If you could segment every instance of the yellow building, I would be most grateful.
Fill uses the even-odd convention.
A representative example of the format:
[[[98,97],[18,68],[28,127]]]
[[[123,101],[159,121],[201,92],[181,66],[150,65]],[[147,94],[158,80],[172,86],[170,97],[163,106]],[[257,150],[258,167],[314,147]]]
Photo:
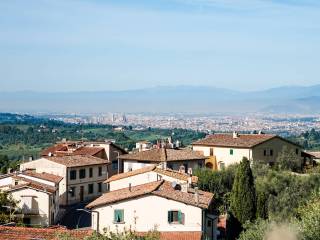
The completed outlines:
[[[243,156],[252,161],[261,161],[271,165],[275,163],[278,156],[284,147],[286,147],[300,157],[303,164],[303,148],[297,144],[287,140],[279,136],[271,134],[240,134],[234,133],[232,134],[216,134],[210,135],[203,139],[197,141],[193,143],[193,150],[201,153],[210,158],[206,160],[206,166],[213,169],[221,169],[232,164],[238,163],[242,160]]]

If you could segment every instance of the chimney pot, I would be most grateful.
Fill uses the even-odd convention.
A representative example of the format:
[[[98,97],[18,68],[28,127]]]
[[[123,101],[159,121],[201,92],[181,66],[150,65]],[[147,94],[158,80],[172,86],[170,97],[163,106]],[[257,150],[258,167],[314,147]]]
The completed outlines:
[[[234,131],[233,134],[233,138],[238,138],[238,133]]]

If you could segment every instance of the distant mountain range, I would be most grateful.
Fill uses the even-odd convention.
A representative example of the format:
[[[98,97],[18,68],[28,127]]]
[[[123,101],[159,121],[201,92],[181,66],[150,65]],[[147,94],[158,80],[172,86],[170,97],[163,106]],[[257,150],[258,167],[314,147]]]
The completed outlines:
[[[234,113],[255,112],[278,113],[320,113],[320,85],[315,85],[306,87],[302,86],[291,86],[275,88],[259,91],[241,91],[202,86],[198,87],[190,86],[162,87],[158,87],[135,90],[121,91],[74,92],[34,92],[30,91],[10,92],[0,92],[0,112],[24,112],[33,113],[37,112],[74,113],[95,113],[118,112],[139,112],[162,113],[176,112],[183,113]]]

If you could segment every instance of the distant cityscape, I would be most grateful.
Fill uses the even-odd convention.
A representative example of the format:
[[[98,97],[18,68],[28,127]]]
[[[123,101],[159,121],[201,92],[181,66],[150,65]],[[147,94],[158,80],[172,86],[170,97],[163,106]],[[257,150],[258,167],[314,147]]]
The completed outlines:
[[[242,115],[233,115],[220,114],[210,115],[188,114],[163,114],[131,113],[108,113],[104,114],[83,114],[79,115],[65,114],[45,115],[47,117],[69,123],[86,124],[108,124],[120,127],[120,131],[122,126],[132,126],[132,130],[143,130],[149,127],[154,128],[179,128],[210,132],[230,132],[235,131],[245,132],[262,131],[284,135],[300,134],[313,128],[317,130],[320,129],[320,115],[302,115],[268,114],[258,113]]]

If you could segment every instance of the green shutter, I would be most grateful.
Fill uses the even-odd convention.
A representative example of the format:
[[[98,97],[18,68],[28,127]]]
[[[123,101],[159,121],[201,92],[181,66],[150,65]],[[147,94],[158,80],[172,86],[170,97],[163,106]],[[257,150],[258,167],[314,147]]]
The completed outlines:
[[[117,209],[115,210],[114,211],[114,222],[123,222],[124,220],[124,211],[123,209],[119,210],[121,209]]]
[[[121,222],[124,222],[124,210],[122,210],[124,209],[120,210],[120,216]]]
[[[172,221],[172,211],[168,211],[168,222],[171,223]]]
[[[181,225],[182,223],[182,215],[181,211],[178,211],[178,221]]]

